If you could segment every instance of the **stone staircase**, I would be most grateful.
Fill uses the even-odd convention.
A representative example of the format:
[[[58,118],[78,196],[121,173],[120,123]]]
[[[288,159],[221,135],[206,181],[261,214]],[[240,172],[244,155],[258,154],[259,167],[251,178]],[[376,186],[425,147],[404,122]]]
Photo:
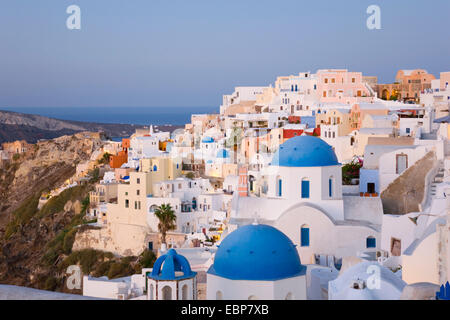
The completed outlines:
[[[440,167],[433,180],[430,187],[430,193],[432,197],[436,196],[436,194],[437,184],[438,184],[442,183],[444,179],[445,169],[442,167]]]

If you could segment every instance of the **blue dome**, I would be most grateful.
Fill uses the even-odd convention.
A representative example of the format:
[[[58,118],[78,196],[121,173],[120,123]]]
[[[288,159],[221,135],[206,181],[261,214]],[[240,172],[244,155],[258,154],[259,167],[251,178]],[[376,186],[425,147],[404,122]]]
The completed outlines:
[[[220,149],[218,152],[216,157],[219,158],[229,158],[230,156],[229,157],[229,152],[225,149]]]
[[[178,280],[195,277],[196,273],[191,271],[190,265],[187,259],[183,256],[178,254],[174,249],[170,249],[166,254],[159,257],[154,264],[153,269],[149,277],[156,280]],[[183,273],[178,275],[178,272]]]
[[[208,271],[208,273],[233,280],[248,280],[271,281],[293,277],[305,274],[306,267],[302,266],[300,260],[296,247],[286,235],[277,229],[271,226],[270,225],[246,225],[239,228],[227,236],[220,245],[215,256],[214,263]]]
[[[201,140],[203,141],[201,142],[206,143],[210,143],[214,142],[214,139],[211,137],[207,136]]]
[[[271,165],[275,166],[296,167],[309,167],[328,166],[339,165],[336,155],[331,146],[321,139],[313,136],[297,136],[288,140],[280,146],[278,150],[274,155],[272,159]]]

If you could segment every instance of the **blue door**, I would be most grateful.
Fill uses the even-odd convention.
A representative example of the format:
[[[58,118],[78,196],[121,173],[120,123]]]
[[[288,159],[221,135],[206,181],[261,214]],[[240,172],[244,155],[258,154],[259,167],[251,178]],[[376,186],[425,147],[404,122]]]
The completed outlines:
[[[280,178],[278,181],[278,196],[281,197],[282,195],[282,181]]]
[[[366,247],[369,248],[376,248],[376,239],[372,237],[368,237],[366,240]]]
[[[332,193],[333,183],[332,179],[329,179],[329,197],[332,197]]]
[[[309,239],[309,228],[305,227],[302,227],[301,230],[301,246],[304,247],[308,247],[310,242]]]
[[[310,182],[307,180],[303,180],[301,185],[302,189],[301,191],[302,197],[303,198],[309,198],[310,196]]]

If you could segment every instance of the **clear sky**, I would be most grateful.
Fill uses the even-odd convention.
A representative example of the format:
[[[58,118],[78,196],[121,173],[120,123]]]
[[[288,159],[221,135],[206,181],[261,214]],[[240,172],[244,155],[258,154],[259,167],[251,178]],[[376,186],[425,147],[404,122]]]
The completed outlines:
[[[234,86],[267,85],[274,82],[276,76],[295,74],[304,71],[314,72],[320,68],[344,68],[379,77],[379,82],[392,82],[398,69],[424,68],[439,78],[439,71],[450,71],[450,0],[310,0],[129,0],[1,0],[0,5],[0,107],[69,106],[220,106],[222,95],[231,93]],[[66,25],[66,9],[71,3],[81,7],[81,30],[67,30]],[[368,30],[366,26],[367,7],[373,3],[381,7],[381,30]]]

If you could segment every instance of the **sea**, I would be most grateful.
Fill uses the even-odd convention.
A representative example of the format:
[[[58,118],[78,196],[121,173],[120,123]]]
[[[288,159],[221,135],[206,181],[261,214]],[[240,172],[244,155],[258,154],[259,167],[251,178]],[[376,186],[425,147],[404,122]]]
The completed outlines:
[[[219,106],[209,107],[202,107],[0,107],[0,110],[10,111],[28,114],[34,114],[57,119],[88,122],[103,123],[113,123],[143,125],[183,125],[190,122],[192,114],[207,114],[219,113]]]

